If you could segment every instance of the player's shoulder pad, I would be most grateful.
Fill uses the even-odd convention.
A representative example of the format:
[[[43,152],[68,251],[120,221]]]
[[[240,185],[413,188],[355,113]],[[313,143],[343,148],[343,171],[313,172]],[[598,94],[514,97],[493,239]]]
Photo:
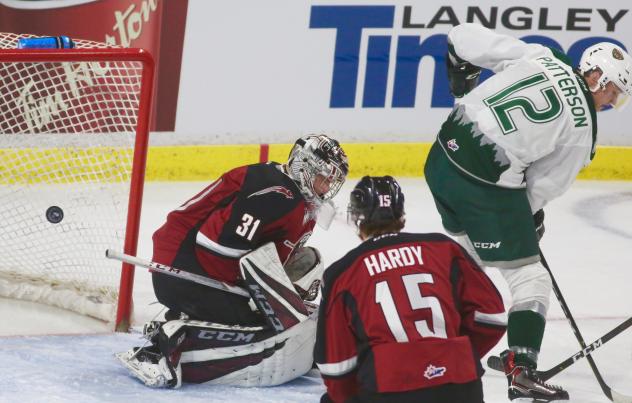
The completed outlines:
[[[551,47],[547,47],[552,53],[555,58],[559,60],[563,63],[571,67],[573,67],[573,63],[570,57],[558,49]]]
[[[400,242],[409,242],[413,241],[422,242],[447,242],[458,243],[447,235],[440,233],[416,233],[400,232],[397,239]]]
[[[361,245],[351,250],[340,259],[330,264],[325,270],[323,274],[322,289],[322,298],[325,302],[327,300],[334,284],[339,277],[351,267],[359,255],[357,249],[363,245]]]

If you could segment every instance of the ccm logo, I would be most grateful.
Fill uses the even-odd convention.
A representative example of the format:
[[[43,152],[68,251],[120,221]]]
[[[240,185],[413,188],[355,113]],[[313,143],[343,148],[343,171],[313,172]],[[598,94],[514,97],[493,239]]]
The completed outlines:
[[[228,341],[236,342],[251,343],[256,333],[233,332],[229,331],[202,330],[200,330],[198,334],[198,338],[201,339],[223,341],[230,342]]]
[[[499,248],[501,244],[501,240],[497,242],[473,242],[473,244],[475,248],[484,249],[490,249]]]

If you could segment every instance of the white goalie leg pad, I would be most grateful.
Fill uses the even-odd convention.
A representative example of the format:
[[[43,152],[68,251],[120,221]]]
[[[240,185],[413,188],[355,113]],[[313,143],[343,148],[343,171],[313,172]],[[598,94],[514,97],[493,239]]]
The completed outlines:
[[[277,334],[265,340],[241,346],[236,346],[184,352],[181,357],[180,363],[207,362],[214,360],[223,360],[260,353],[266,350],[274,351],[272,354],[257,364],[242,368],[206,383],[249,387],[272,386],[279,385],[301,376],[309,372],[313,364],[313,350],[316,336],[317,314],[313,313],[305,320],[285,331]]]
[[[519,311],[534,311],[545,318],[549,307],[549,299],[552,286],[551,278],[548,272],[544,267],[541,262],[537,262],[528,265],[513,269],[500,269],[501,273],[507,282],[511,292],[513,303],[509,313]]]
[[[280,333],[306,319],[309,313],[293,284],[281,263],[274,243],[268,243],[243,256],[240,260],[240,269],[242,277],[255,304],[264,316],[272,328]]]
[[[457,241],[468,253],[481,268],[485,267],[485,266],[480,258],[473,245],[469,237],[465,235],[459,235],[455,236]]]

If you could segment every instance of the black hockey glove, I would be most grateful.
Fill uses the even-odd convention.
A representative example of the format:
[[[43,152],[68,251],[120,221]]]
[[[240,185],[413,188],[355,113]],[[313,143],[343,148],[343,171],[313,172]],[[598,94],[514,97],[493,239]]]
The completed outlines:
[[[540,241],[544,234],[545,230],[544,221],[544,217],[545,215],[543,209],[539,209],[533,216],[536,233],[538,241]]]
[[[449,54],[446,54],[446,61],[450,91],[455,98],[461,98],[475,88],[478,84],[481,72],[481,68],[477,67],[466,61],[460,62],[456,64],[452,62]]]

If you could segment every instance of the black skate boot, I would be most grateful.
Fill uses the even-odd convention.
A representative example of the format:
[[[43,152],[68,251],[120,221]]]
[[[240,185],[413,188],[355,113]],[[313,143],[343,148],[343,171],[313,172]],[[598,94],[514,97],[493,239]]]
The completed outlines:
[[[143,337],[156,346],[158,342],[158,336],[160,328],[165,322],[157,321],[150,321],[145,323],[143,329]]]
[[[568,392],[564,391],[561,387],[547,384],[537,377],[535,369],[526,365],[516,364],[514,360],[515,354],[513,351],[507,350],[500,354],[504,365],[504,370],[508,380],[508,396],[510,400],[542,402],[561,401],[569,400]]]

